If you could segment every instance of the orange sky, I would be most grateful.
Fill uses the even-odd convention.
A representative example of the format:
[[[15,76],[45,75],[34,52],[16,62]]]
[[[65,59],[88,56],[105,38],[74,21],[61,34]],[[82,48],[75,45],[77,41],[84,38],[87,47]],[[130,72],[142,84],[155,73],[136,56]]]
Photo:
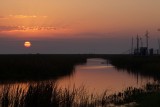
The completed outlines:
[[[93,0],[38,0],[0,0],[0,33],[4,33],[12,35],[20,36],[24,35],[25,36],[36,36],[40,37],[45,35],[46,36],[56,36],[56,34],[60,34],[73,35],[87,33],[107,33],[128,32],[135,33],[144,32],[146,29],[156,31],[160,25],[160,1],[158,0],[150,1],[152,0]]]
[[[96,0],[0,0],[0,53],[46,53],[121,53],[131,48],[131,38],[134,37],[134,41],[137,34],[143,39],[144,47],[146,43],[146,39],[144,35],[147,29],[149,32],[149,47],[157,49],[158,45],[157,39],[160,38],[160,31],[156,30],[160,28],[160,0]],[[24,48],[24,41],[31,41],[32,45],[31,48],[27,49]]]

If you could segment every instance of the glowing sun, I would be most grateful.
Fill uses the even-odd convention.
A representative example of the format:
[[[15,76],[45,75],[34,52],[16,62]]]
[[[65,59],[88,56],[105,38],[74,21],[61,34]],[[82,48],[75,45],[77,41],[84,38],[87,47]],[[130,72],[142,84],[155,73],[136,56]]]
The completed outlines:
[[[24,41],[24,46],[27,48],[31,47],[31,42],[27,41],[25,43]]]

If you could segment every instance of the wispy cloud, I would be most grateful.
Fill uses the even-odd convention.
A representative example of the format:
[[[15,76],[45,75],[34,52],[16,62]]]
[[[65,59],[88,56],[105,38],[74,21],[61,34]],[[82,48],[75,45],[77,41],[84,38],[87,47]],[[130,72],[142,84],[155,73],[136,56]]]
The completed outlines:
[[[4,16],[0,16],[0,18],[4,18]]]
[[[51,27],[45,26],[34,26],[30,27],[22,26],[0,26],[0,32],[11,31],[23,31],[32,30],[36,31],[45,30],[51,31],[52,30],[57,30],[57,28],[50,26]]]
[[[21,19],[34,18],[47,18],[49,17],[44,15],[44,16],[30,15],[9,15],[7,16],[0,16],[0,19],[11,19],[9,18]]]
[[[37,18],[37,16],[35,15],[9,15],[10,17],[17,18]]]
[[[46,26],[34,26],[30,27],[25,27],[25,30],[57,30],[57,28],[50,26],[52,27]]]
[[[40,17],[47,18],[48,18],[48,16],[42,16]]]
[[[9,15],[9,17],[14,18],[18,18],[22,19],[27,18],[48,18],[48,16],[43,16],[31,15]]]
[[[20,30],[24,30],[24,28],[23,27],[15,26],[0,26],[0,32],[7,31]]]
[[[0,16],[0,19],[8,19],[8,18],[4,16]]]

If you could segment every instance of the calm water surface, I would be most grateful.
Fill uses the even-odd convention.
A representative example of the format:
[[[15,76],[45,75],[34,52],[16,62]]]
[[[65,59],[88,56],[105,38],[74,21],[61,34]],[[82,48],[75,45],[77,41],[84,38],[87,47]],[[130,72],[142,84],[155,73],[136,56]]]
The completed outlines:
[[[71,87],[75,86],[76,87],[80,87],[84,85],[91,93],[93,92],[100,93],[105,91],[106,89],[110,94],[113,93],[118,92],[123,90],[128,87],[132,86],[133,87],[143,87],[146,83],[151,82],[155,81],[154,80],[153,78],[144,76],[137,74],[130,73],[125,70],[118,70],[113,66],[109,64],[107,64],[107,61],[102,59],[96,58],[94,59],[88,59],[86,64],[82,65],[77,65],[75,68],[75,73],[72,75],[71,76],[62,78],[57,81],[57,82],[61,88],[70,86]]]
[[[153,82],[154,80],[153,78],[144,76],[137,74],[130,73],[125,70],[118,70],[113,66],[107,63],[107,61],[103,59],[95,58],[91,58],[93,59],[87,59],[87,63],[82,65],[79,65],[75,66],[75,69],[73,74],[72,75],[61,78],[56,81],[58,87],[65,88],[65,87],[68,88],[68,87],[72,89],[75,86],[77,88],[84,86],[88,91],[90,93],[101,93],[105,91],[106,89],[109,94],[110,94],[121,91],[128,87],[132,86],[133,87],[141,87],[145,85],[145,84],[149,82]],[[17,86],[18,87],[22,87],[25,90],[27,90],[30,83],[28,82],[26,83],[18,83],[10,84],[11,88],[12,86],[12,91],[16,91]],[[1,84],[1,87],[5,86],[9,84]],[[52,81],[54,80],[49,80]]]

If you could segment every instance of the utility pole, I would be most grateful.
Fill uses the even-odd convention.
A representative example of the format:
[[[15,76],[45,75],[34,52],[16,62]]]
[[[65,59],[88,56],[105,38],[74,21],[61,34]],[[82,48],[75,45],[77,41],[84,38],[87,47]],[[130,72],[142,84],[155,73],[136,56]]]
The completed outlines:
[[[158,39],[158,44],[159,48],[158,51],[158,55],[160,52],[160,39]]]
[[[139,37],[137,33],[137,54],[139,54]]]
[[[145,36],[146,36],[146,43],[147,51],[148,49],[149,43],[148,45],[149,33],[147,29]]]
[[[141,47],[143,47],[143,42],[141,37],[140,36]]]
[[[131,49],[131,54],[133,54],[133,45],[134,43],[133,38],[132,36],[132,40]]]
[[[157,53],[160,54],[160,39],[158,37],[158,44],[159,48]],[[160,29],[156,30],[159,32],[160,32]]]

